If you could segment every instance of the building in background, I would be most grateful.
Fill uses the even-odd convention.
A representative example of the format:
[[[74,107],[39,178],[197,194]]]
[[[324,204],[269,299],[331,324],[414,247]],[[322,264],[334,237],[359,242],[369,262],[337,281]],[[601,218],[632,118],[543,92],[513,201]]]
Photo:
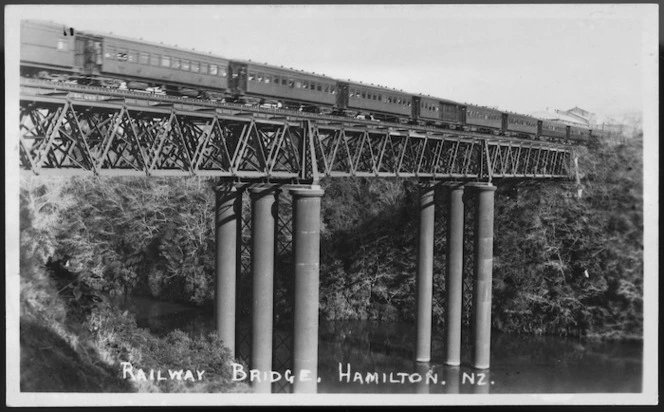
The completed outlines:
[[[590,126],[589,118],[595,118],[595,115],[584,110],[575,107],[575,108],[568,111],[547,108],[546,110],[532,113],[531,116],[543,120],[548,120],[555,121],[574,126]],[[586,114],[585,117],[574,113],[569,112],[576,109]]]
[[[574,126],[588,127],[590,129],[602,131],[608,140],[621,141],[642,135],[642,115],[637,112],[628,113],[617,116],[599,116],[596,114],[575,106],[574,108],[568,110],[552,109],[548,108],[544,111],[540,111],[531,113],[533,117],[544,120],[551,120]]]

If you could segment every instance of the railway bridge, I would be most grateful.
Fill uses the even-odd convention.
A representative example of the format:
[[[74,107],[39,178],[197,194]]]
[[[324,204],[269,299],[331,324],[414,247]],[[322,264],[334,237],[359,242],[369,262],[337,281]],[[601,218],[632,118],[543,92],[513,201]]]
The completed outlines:
[[[420,182],[419,223],[416,282],[417,326],[414,361],[429,362],[431,358],[434,237],[434,189],[438,184],[444,187],[448,220],[447,235],[445,364],[460,365],[463,278],[463,229],[464,201],[472,202],[475,215],[472,299],[472,367],[485,370],[490,367],[491,285],[492,280],[494,192],[501,181],[520,179],[569,179],[576,171],[572,147],[548,142],[516,139],[420,125],[378,122],[210,101],[23,79],[20,88],[20,125],[19,140],[20,168],[39,175],[160,176],[202,176],[216,178],[216,290],[215,323],[218,334],[236,356],[236,282],[240,271],[249,271],[252,281],[252,313],[249,368],[264,371],[273,371],[273,306],[275,253],[292,253],[294,278],[293,331],[290,368],[295,378],[291,389],[296,393],[312,393],[317,391],[320,209],[324,192],[318,184],[323,177],[410,177]],[[278,214],[280,194],[286,192],[292,199],[292,217]],[[251,222],[243,222],[241,210],[248,192],[251,204]],[[250,245],[243,245],[241,231],[247,223],[251,229]],[[280,241],[279,230],[292,231],[292,244]],[[256,392],[271,392],[270,382],[254,383]],[[250,254],[250,267],[242,267],[242,253]]]

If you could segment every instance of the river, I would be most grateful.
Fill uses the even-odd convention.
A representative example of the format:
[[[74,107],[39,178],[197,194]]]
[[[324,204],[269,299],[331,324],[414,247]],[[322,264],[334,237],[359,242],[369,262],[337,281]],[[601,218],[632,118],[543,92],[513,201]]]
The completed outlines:
[[[549,336],[513,335],[492,331],[491,366],[490,371],[478,371],[467,366],[470,360],[470,345],[463,343],[461,367],[443,366],[443,330],[434,328],[432,344],[432,361],[428,364],[413,363],[415,328],[414,324],[374,322],[370,321],[321,321],[319,331],[319,393],[590,393],[638,393],[642,391],[643,345],[639,342],[604,342]],[[139,327],[149,328],[153,334],[162,335],[174,329],[180,329],[192,335],[214,331],[213,313],[199,308],[138,297],[132,297],[118,304],[135,315]],[[283,373],[290,364],[290,334],[283,331],[275,331],[274,370]],[[248,361],[247,327],[239,326],[238,333],[241,338],[237,346],[237,356]],[[274,384],[273,391],[289,391],[286,386]]]

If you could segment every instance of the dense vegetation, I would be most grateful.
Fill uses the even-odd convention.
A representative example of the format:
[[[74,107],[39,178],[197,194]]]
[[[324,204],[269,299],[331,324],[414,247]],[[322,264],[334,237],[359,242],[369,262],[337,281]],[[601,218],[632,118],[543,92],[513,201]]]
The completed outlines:
[[[494,241],[493,326],[506,332],[545,334],[569,334],[608,338],[641,339],[643,328],[643,202],[641,140],[622,145],[579,148],[580,181],[583,192],[579,199],[576,185],[568,182],[534,183],[501,183],[496,193]],[[324,220],[327,230],[325,234],[322,275],[322,314],[334,318],[361,318],[414,320],[417,216],[417,186],[411,181],[355,180],[328,182]],[[434,320],[443,322],[445,289],[444,274],[445,261],[444,198],[441,192],[437,206],[434,273]],[[466,209],[466,278],[472,277],[472,203]]]
[[[176,333],[160,339],[137,327],[133,319],[108,305],[107,296],[137,294],[200,305],[212,305],[214,289],[214,209],[213,182],[203,179],[127,178],[54,178],[24,177],[21,183],[21,336],[24,390],[54,390],[35,377],[75,356],[79,370],[89,369],[75,383],[51,383],[60,389],[126,391],[128,383],[119,378],[117,364],[129,359],[138,367],[168,368],[175,360],[213,372],[205,385],[143,385],[139,390],[196,391],[243,390],[230,384],[223,370],[230,358],[214,336],[191,339]],[[643,226],[642,141],[635,140],[619,146],[579,148],[580,177],[584,195],[578,199],[574,183],[501,183],[496,194],[493,301],[493,326],[506,332],[579,334],[608,338],[641,338],[643,325]],[[416,248],[418,187],[415,181],[399,179],[357,179],[324,180],[321,262],[321,316],[330,319],[379,319],[394,322],[414,319],[414,283]],[[445,228],[444,197],[438,195],[434,274],[434,319],[442,323],[445,299]],[[282,254],[278,258],[276,311],[279,318],[289,318],[289,257]],[[466,272],[472,271],[472,209],[466,212]],[[249,291],[246,276],[239,283],[241,294]],[[97,381],[87,383],[94,369]],[[280,213],[290,214],[288,203]],[[50,346],[48,356],[40,347]],[[243,213],[250,213],[247,201]]]
[[[99,223],[105,219],[90,214],[76,215],[73,211],[79,209],[78,190],[85,190],[87,182],[80,180],[71,184],[58,180],[47,180],[21,193],[21,251],[20,255],[21,281],[20,307],[21,391],[128,392],[248,392],[248,386],[231,382],[230,352],[215,335],[192,337],[176,330],[163,337],[158,337],[137,326],[133,316],[109,304],[109,295],[126,290],[136,283],[135,276],[111,259],[125,258],[122,251],[133,247],[128,243],[117,251],[109,249],[108,239],[116,237],[106,231],[125,230],[115,224],[111,215],[109,227]],[[123,376],[122,362],[130,362],[135,374],[139,368],[149,375],[150,369],[159,370],[168,377],[168,370],[203,370],[205,379],[194,381],[177,379],[161,381],[130,379],[131,375]],[[112,244],[112,248],[131,239],[120,236],[119,243]],[[63,249],[77,254],[62,254]]]

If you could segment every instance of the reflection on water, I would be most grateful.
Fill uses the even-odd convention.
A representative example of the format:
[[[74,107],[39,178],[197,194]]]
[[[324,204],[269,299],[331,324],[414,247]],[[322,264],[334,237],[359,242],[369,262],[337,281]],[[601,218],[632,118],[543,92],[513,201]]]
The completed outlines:
[[[601,393],[640,392],[642,387],[642,343],[594,342],[568,338],[493,333],[491,352],[492,365],[490,371],[481,371],[470,368],[470,347],[466,333],[462,349],[462,365],[458,367],[443,366],[443,343],[444,331],[434,329],[431,363],[414,363],[415,325],[366,321],[337,321],[333,322],[321,322],[319,336],[319,393],[429,393],[433,394],[504,393]],[[132,298],[121,305],[135,314],[139,327],[149,328],[155,334],[163,335],[176,328],[193,335],[214,331],[213,311],[141,298]],[[275,331],[274,370],[284,371],[290,364],[289,337],[286,331]],[[238,357],[248,360],[248,345],[237,343]],[[282,387],[273,387],[273,391],[286,389]],[[246,343],[246,336],[238,339]],[[247,331],[242,326],[237,332]]]

